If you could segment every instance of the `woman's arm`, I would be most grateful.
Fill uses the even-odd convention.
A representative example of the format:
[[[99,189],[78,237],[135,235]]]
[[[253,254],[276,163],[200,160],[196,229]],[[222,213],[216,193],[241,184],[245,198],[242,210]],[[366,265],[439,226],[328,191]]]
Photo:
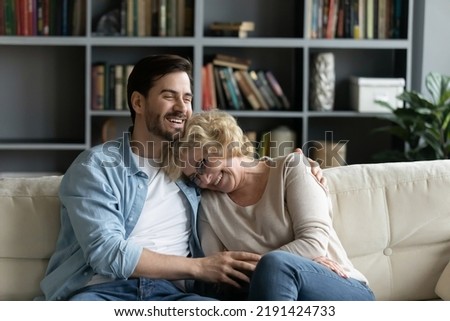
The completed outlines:
[[[327,193],[323,187],[312,173],[307,161],[305,161],[303,155],[291,154],[286,160],[284,181],[286,209],[291,217],[292,227],[295,240],[279,248],[312,259],[322,256],[326,256],[329,240],[329,233],[332,227],[332,222],[330,214],[330,204]]]

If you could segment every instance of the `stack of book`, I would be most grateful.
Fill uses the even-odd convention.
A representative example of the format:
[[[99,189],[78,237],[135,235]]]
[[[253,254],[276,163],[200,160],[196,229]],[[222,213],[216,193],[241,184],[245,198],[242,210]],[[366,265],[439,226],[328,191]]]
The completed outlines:
[[[244,58],[222,54],[217,54],[210,62],[203,66],[202,73],[202,110],[208,110],[214,108],[229,110],[240,110],[251,109],[255,110],[286,109],[290,109],[290,103],[274,75],[270,70],[256,69],[251,69],[251,60]]]
[[[404,9],[404,0],[306,0],[306,36],[310,38],[343,38],[366,39],[384,39],[401,38],[402,30],[406,30],[406,20],[402,18]]]
[[[113,64],[108,64],[104,62],[97,62],[92,65],[92,91],[91,98],[92,96],[91,109],[94,110],[128,110],[127,99],[127,83],[128,77],[133,68],[133,65]]]
[[[217,36],[234,37],[245,38],[248,36],[248,32],[254,31],[255,26],[253,21],[242,21],[240,22],[216,22],[212,23],[209,27],[213,35]]]
[[[80,36],[85,34],[86,8],[86,2],[83,0],[43,0],[39,1],[33,0],[0,0],[0,35],[15,36]]]

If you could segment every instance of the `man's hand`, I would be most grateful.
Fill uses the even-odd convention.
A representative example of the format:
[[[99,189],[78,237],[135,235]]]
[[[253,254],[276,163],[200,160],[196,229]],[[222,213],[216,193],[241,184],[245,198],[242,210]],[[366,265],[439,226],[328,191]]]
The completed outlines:
[[[254,270],[261,256],[257,254],[246,252],[226,251],[216,253],[213,255],[202,258],[195,259],[199,264],[198,274],[195,275],[195,278],[208,282],[216,282],[228,284],[240,288],[239,280],[248,283],[250,280],[249,276]]]
[[[311,170],[312,173],[323,187],[327,190],[328,190],[327,181],[325,177],[323,176],[323,172],[319,165],[319,163],[315,161],[308,157],[309,158],[307,158],[310,164]],[[293,151],[300,154],[303,154],[302,150],[299,148],[297,148]]]

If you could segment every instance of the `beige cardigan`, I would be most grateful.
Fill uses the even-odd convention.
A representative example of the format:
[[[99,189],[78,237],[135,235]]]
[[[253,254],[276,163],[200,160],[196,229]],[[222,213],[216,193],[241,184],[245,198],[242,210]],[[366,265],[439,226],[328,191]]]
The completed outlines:
[[[349,276],[358,280],[368,283],[366,279],[351,263],[332,225],[332,209],[327,193],[312,174],[308,163],[302,155],[293,153],[286,156],[280,157],[267,161],[270,166],[269,176],[266,188],[261,198],[256,204],[243,207],[236,204],[226,194],[207,190],[203,191],[199,219],[199,230],[202,246],[206,255],[223,250],[240,250],[263,254],[271,250],[280,249],[312,259],[321,256],[326,256],[340,263]]]

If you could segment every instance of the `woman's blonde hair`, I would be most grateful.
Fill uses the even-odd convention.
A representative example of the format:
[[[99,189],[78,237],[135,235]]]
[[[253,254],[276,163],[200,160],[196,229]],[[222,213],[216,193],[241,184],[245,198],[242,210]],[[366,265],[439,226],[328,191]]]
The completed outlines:
[[[186,123],[184,134],[179,139],[175,140],[168,153],[164,153],[169,157],[168,165],[165,169],[171,179],[176,179],[183,175],[181,171],[183,164],[180,160],[180,154],[184,154],[193,148],[202,148],[203,152],[207,155],[211,153],[229,158],[232,157],[243,157],[245,156],[254,157],[255,149],[252,143],[243,132],[237,123],[236,119],[229,113],[214,109],[214,110],[194,114]]]

